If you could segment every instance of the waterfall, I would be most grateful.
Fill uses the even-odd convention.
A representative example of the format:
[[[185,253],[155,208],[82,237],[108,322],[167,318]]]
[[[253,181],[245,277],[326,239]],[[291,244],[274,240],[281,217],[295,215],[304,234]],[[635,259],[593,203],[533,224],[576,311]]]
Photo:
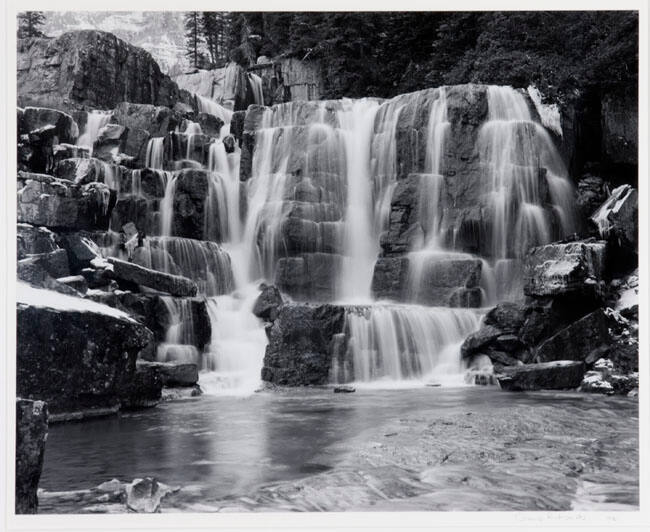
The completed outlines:
[[[162,170],[164,162],[164,137],[153,137],[148,142],[146,150],[145,166],[149,168]]]
[[[87,120],[84,128],[82,134],[78,137],[76,145],[86,147],[90,150],[89,156],[92,157],[94,143],[97,139],[102,128],[108,124],[112,116],[112,112],[94,110],[93,112],[87,113]]]
[[[225,132],[222,127],[220,138],[230,133],[229,127],[232,117],[233,112],[214,101],[203,96],[196,95],[197,104],[199,112],[210,114],[222,120],[227,127]]]
[[[376,304],[368,307],[352,307],[346,310],[345,334],[347,338],[347,348],[334,355],[332,375],[333,382],[349,382],[366,383],[387,380],[397,382],[413,380],[419,382],[432,379],[437,383],[452,383],[461,384],[462,364],[458,353],[460,345],[467,335],[477,329],[479,320],[475,311],[469,310],[399,305],[388,306]]]
[[[252,73],[248,73],[249,80],[252,90],[254,99],[254,103],[258,105],[264,105],[264,101],[262,81],[261,77]]]
[[[510,87],[488,86],[488,118],[479,131],[478,149],[486,174],[486,185],[493,217],[491,241],[493,258],[522,257],[530,247],[551,241],[553,237],[569,234],[573,229],[571,188],[564,165],[548,131],[540,124],[534,120],[524,94]],[[559,234],[553,235],[553,221],[544,206],[547,202],[554,204],[560,230]],[[544,185],[548,186],[549,198],[545,194]]]
[[[164,342],[158,345],[156,355],[157,360],[163,362],[175,362],[201,364],[199,349],[195,345],[193,315],[191,307],[191,303],[188,299],[180,298],[174,298],[167,296],[160,297],[166,308],[170,324],[167,329]]]

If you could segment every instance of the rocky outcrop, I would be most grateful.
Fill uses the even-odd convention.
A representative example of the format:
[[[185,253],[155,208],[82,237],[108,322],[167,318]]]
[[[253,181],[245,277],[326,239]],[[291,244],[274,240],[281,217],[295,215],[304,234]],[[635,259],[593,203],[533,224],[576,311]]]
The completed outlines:
[[[598,295],[602,289],[601,281],[604,279],[606,262],[606,242],[592,240],[563,243],[556,243],[538,247],[531,249],[526,258],[525,269],[525,282],[524,291],[526,295],[538,297],[553,296],[572,294],[579,295]]]
[[[44,453],[48,430],[48,411],[46,403],[42,402],[18,398],[16,400],[16,444],[15,497],[15,514],[33,514],[37,512],[38,506],[37,489],[42,470]]]
[[[121,386],[130,379],[135,370],[135,361],[138,353],[153,340],[152,332],[125,314],[100,304],[70,296],[54,295],[46,290],[19,288],[17,311],[17,394],[22,397],[47,401],[50,412],[56,414],[85,411],[89,414],[118,408],[120,403]]]
[[[277,317],[279,308],[284,302],[281,294],[279,290],[276,286],[263,284],[261,287],[261,292],[255,303],[252,311],[254,315],[266,321],[274,321]]]
[[[17,226],[17,257],[19,260],[28,255],[47,253],[54,251],[58,248],[55,239],[55,234],[43,227],[37,227],[30,224],[20,223]]]
[[[79,136],[79,129],[75,121],[71,115],[55,109],[39,107],[26,107],[19,112],[18,127],[18,131],[19,135],[32,135],[46,128],[51,128],[53,134],[57,139],[56,144],[74,144]]]
[[[501,374],[497,375],[498,382],[501,389],[509,391],[561,390],[568,389],[575,389],[580,386],[585,370],[583,362],[561,360],[559,361],[536,364],[528,364],[512,367],[503,368]]]
[[[174,296],[185,297],[192,297],[197,294],[198,288],[195,282],[183,276],[169,274],[143,267],[136,264],[111,257],[107,259],[112,268],[112,276],[119,281],[125,281],[125,282],[146,287],[159,291],[168,293]]]
[[[161,73],[160,68],[147,51],[131,45],[109,33],[93,30],[83,30],[66,33],[57,38],[33,38],[19,40],[17,61],[18,79],[18,97],[19,105],[41,106],[70,111],[77,109],[112,109],[119,103],[125,101],[136,103],[171,106],[183,97],[177,86],[169,77]]]
[[[71,181],[55,178],[48,175],[19,172],[18,179],[18,192],[17,215],[18,221],[38,226],[45,226],[50,228],[83,229],[91,230],[96,229],[107,230],[110,216],[116,201],[116,193],[102,183],[91,183],[84,185],[75,185]]]
[[[266,350],[262,372],[262,379],[273,384],[292,386],[327,384],[332,363],[332,349],[334,336],[343,332],[345,312],[343,307],[330,305],[313,306],[304,304],[284,304],[280,308],[276,319],[268,330],[269,343]]]

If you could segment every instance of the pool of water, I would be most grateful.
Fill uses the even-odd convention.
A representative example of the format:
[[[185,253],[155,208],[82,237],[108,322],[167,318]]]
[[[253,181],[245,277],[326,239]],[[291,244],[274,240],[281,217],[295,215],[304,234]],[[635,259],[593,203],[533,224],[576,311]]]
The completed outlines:
[[[43,511],[66,511],[50,493],[90,488],[113,478],[128,482],[137,477],[152,476],[165,483],[182,487],[177,497],[167,503],[164,511],[292,509],[296,510],[433,509],[631,509],[638,505],[638,410],[636,400],[574,393],[507,393],[491,387],[421,388],[400,389],[362,389],[350,394],[334,394],[330,388],[299,389],[257,393],[247,397],[201,397],[162,404],[155,408],[102,419],[51,426],[39,488],[45,491]]]

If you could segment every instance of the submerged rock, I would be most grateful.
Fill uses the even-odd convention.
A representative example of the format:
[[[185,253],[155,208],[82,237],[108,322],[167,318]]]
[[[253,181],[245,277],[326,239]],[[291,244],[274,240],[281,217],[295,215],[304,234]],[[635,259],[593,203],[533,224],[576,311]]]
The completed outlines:
[[[48,410],[45,402],[22,399],[20,397],[16,399],[16,451],[15,492],[15,514],[32,514],[37,512],[38,506],[37,489],[42,470],[45,445],[48,429]]]
[[[498,383],[503,390],[512,391],[529,391],[549,389],[575,389],[581,384],[585,370],[584,362],[565,360],[556,361],[536,364],[527,364],[511,367],[504,367],[497,376]]]

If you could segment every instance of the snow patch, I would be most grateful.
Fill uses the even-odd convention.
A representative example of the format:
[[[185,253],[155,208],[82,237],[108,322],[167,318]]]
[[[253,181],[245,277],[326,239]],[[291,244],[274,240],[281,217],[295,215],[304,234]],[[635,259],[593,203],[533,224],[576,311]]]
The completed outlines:
[[[559,108],[557,104],[544,104],[542,101],[542,96],[539,90],[532,85],[528,87],[527,91],[530,97],[533,102],[542,122],[543,126],[557,134],[558,136],[562,137],[563,135],[560,112]]]
[[[122,311],[97,302],[82,298],[68,295],[46,289],[36,288],[20,280],[17,284],[17,303],[40,308],[49,308],[55,310],[68,311],[87,312],[106,315],[136,323],[129,315]]]

